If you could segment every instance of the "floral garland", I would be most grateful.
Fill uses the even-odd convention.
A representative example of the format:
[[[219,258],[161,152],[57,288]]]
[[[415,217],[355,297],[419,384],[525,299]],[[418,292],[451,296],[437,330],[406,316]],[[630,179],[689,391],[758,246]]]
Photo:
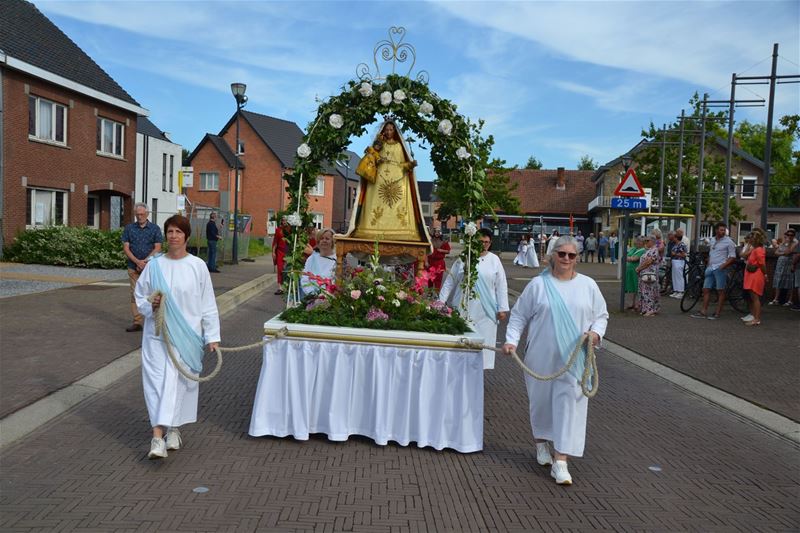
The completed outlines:
[[[437,195],[468,223],[474,223],[482,215],[493,211],[483,195],[485,179],[493,140],[491,136],[485,139],[479,135],[484,122],[473,123],[459,114],[455,105],[431,92],[427,84],[404,76],[388,75],[382,84],[358,80],[349,81],[340,94],[320,103],[315,120],[311,122],[302,143],[297,149],[297,162],[293,173],[284,175],[290,199],[286,212],[296,215],[293,220],[298,226],[310,223],[307,194],[314,183],[313,177],[320,175],[326,163],[342,159],[351,137],[366,134],[366,126],[374,122],[376,115],[392,113],[403,125],[403,129],[411,131],[430,145],[430,155],[437,177]],[[480,244],[475,233],[464,235],[465,249],[461,256],[466,266],[465,294],[473,294]],[[290,296],[296,292],[298,274],[304,266],[302,253],[306,243],[305,232],[294,231],[291,254],[286,260],[292,273],[287,282]]]

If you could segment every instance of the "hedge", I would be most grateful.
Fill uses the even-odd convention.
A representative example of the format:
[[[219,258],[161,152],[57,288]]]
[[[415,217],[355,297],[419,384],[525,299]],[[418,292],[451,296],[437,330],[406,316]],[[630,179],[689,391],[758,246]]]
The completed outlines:
[[[105,231],[82,227],[53,226],[44,228],[26,230],[18,235],[12,244],[4,248],[4,260],[24,263],[107,269],[121,269],[126,267],[125,255],[122,250],[121,236],[122,230]]]

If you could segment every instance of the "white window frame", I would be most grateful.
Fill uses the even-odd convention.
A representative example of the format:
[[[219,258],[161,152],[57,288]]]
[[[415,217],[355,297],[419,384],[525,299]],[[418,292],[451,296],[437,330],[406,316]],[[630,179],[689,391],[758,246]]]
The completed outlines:
[[[800,222],[790,222],[786,224],[786,229],[794,229],[798,237],[799,235],[800,237]]]
[[[33,95],[29,95],[29,106],[31,99],[35,101],[34,134],[30,133],[30,116],[29,119],[29,128],[28,133],[29,139],[65,146],[67,143],[67,106]],[[50,130],[50,135],[46,137],[42,130],[41,117],[41,109],[43,105],[48,105],[52,106]],[[63,118],[63,140],[56,140],[57,119],[59,111]]]
[[[322,213],[312,213],[312,222],[314,226],[317,230],[323,229],[324,227],[324,214]]]
[[[100,218],[101,204],[100,195],[90,194],[87,197],[87,211],[88,209],[88,202],[90,199],[94,201],[95,208],[94,213],[93,220],[92,224],[87,224],[91,228],[98,229],[100,228]],[[87,217],[87,223],[88,223],[88,215]]]
[[[741,240],[743,237],[751,232],[755,226],[755,222],[745,221],[740,221],[738,224],[738,232],[737,234],[738,240]],[[743,229],[743,226],[750,226],[746,229]]]
[[[742,177],[741,182],[740,199],[756,199],[758,195],[757,184],[757,177]],[[745,182],[752,183],[753,185],[753,191],[752,196],[748,195],[746,197],[744,187]]]
[[[125,153],[124,150],[125,126],[124,124],[113,120],[98,116],[97,119],[97,125],[99,138],[98,139],[100,145],[97,147],[97,154],[122,159]],[[106,124],[111,124],[111,132],[110,151],[106,150]]]
[[[68,213],[69,202],[68,191],[55,189],[31,187],[26,190],[26,195],[31,194],[30,202],[31,208],[30,218],[26,219],[26,229],[38,228],[49,227],[53,225],[68,225],[69,216]],[[53,219],[55,218],[57,193],[61,193],[64,195],[63,200],[63,208],[61,224],[35,223],[36,215],[37,193],[43,196],[46,194],[51,195],[50,202],[50,207]]]
[[[199,191],[219,191],[219,172],[201,172],[199,182]],[[208,188],[209,184],[207,182],[210,176],[216,176],[215,183],[210,184],[212,186]]]
[[[770,234],[770,230],[774,227],[774,231],[772,233],[772,237],[770,238],[777,239],[781,236],[780,231],[780,222],[767,222],[765,229],[768,235]]]
[[[309,195],[314,196],[324,196],[325,184],[324,176],[318,176],[315,186],[309,190]]]

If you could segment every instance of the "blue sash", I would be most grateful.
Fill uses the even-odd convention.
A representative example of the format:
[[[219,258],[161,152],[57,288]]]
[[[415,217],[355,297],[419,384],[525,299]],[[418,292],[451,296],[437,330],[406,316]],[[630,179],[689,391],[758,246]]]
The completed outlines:
[[[541,275],[549,302],[553,320],[555,338],[562,361],[566,364],[581,335],[563,299],[553,283],[552,273],[548,268]],[[568,369],[569,373],[580,383],[584,371],[585,361],[585,347],[582,347],[581,351],[572,367]]]
[[[150,261],[149,267],[151,272],[150,279],[154,289],[163,293],[161,304],[164,309],[164,320],[170,341],[177,349],[180,359],[192,370],[197,373],[202,372],[203,346],[203,338],[195,332],[186,320],[177,304],[173,299],[168,285],[158,264],[164,259],[158,257]]]
[[[479,301],[485,313],[495,324],[498,322],[497,317],[498,308],[494,293],[490,288],[484,278],[479,273],[477,279],[475,286]]]

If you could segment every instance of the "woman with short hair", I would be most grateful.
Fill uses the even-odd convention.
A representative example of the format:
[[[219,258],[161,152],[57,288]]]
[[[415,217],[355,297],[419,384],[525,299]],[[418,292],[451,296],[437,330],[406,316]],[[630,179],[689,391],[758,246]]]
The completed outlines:
[[[316,237],[316,241],[317,247],[306,260],[304,265],[303,272],[300,278],[300,287],[303,296],[310,294],[317,294],[320,290],[320,281],[324,279],[330,280],[334,280],[337,263],[337,257],[335,253],[335,232],[330,228],[318,230]]]
[[[550,267],[529,282],[511,312],[503,350],[507,355],[515,352],[526,327],[528,332],[525,356],[525,364],[539,374],[552,374],[563,367],[583,334],[588,334],[594,346],[598,346],[605,332],[609,315],[604,298],[594,280],[577,272],[578,245],[576,239],[566,235],[556,241],[549,263]],[[567,467],[567,456],[581,457],[584,451],[588,401],[580,386],[580,377],[583,371],[583,360],[580,356],[570,369],[559,377],[549,381],[541,381],[526,375],[531,427],[537,450],[537,462],[543,466],[552,465],[551,475],[558,484],[568,485],[573,482]]]
[[[658,282],[658,267],[660,263],[660,252],[657,246],[657,239],[655,235],[651,234],[644,237],[643,240],[645,247],[645,251],[639,259],[639,264],[636,270],[639,278],[638,283],[638,288],[640,312],[644,317],[651,317],[656,315],[660,310],[660,286]]]
[[[148,457],[154,459],[167,457],[167,450],[178,450],[183,443],[178,427],[196,421],[199,389],[198,382],[183,376],[169,357],[163,335],[156,336],[156,314],[162,308],[172,350],[185,372],[196,375],[201,373],[204,346],[210,351],[216,350],[220,341],[220,322],[212,282],[205,262],[187,252],[186,244],[191,234],[191,226],[188,218],[176,214],[165,221],[164,230],[169,252],[151,259],[140,276],[135,289],[135,302],[145,321],[142,342],[142,371],[144,395],[152,430],[151,448]],[[152,295],[159,290],[164,296]]]

